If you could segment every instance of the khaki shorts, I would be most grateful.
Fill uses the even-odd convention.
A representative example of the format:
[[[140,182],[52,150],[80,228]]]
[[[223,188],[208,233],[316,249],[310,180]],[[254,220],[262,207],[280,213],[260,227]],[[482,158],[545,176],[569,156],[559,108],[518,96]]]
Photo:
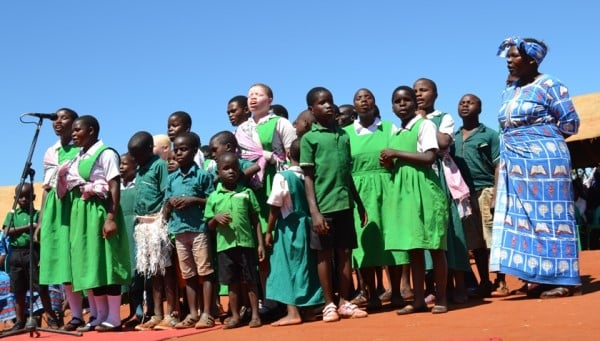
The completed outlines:
[[[473,250],[483,248],[489,249],[491,245],[493,218],[493,213],[490,204],[490,200],[493,196],[494,192],[493,186],[476,192],[471,195],[470,201],[472,208],[472,214],[462,220],[467,242],[467,246],[469,250]]]
[[[175,235],[175,242],[181,274],[184,279],[188,279],[197,275],[200,276],[206,276],[211,274],[215,271],[212,266],[210,245],[207,233],[187,232],[186,232]]]

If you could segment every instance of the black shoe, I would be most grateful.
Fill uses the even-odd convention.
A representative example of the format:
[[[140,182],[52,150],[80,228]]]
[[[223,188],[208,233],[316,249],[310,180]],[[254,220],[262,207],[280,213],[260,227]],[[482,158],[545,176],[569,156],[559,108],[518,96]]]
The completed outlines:
[[[77,328],[85,325],[85,322],[81,319],[77,317],[73,317],[68,323],[64,325],[63,329],[67,331],[76,331]]]
[[[14,325],[7,331],[15,331],[20,330],[25,328],[26,322],[24,321],[18,321],[14,323]]]

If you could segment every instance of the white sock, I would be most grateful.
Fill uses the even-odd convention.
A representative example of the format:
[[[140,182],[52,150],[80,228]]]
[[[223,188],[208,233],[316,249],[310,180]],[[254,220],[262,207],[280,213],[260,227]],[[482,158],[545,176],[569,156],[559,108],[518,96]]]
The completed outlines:
[[[97,310],[96,306],[95,297],[93,293],[93,290],[89,289],[88,288],[87,293],[88,300],[90,312],[90,317],[96,317],[97,319]]]
[[[72,284],[65,284],[64,286],[67,300],[71,311],[71,315],[73,318],[77,318],[83,321],[82,306],[82,295],[78,292],[72,292]]]
[[[108,316],[106,320],[109,323],[114,326],[118,326],[121,325],[120,309],[121,301],[121,295],[107,295],[108,307]]]
[[[96,307],[97,313],[96,319],[97,320],[93,321],[92,325],[98,325],[107,320],[108,316],[108,306],[107,295],[101,295],[99,296],[95,296]]]

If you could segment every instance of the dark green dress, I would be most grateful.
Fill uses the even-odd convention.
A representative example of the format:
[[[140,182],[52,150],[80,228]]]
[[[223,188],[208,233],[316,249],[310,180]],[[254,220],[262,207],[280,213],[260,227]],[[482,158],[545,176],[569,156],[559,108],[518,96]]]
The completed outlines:
[[[312,227],[308,205],[306,199],[303,180],[290,169],[280,173],[287,182],[293,205],[293,212],[285,218],[278,217],[274,238],[273,249],[270,259],[271,269],[266,282],[266,288],[267,298],[286,304],[303,307],[316,305],[324,303],[324,299],[317,272],[317,261],[315,251],[310,249],[310,231]]]
[[[461,271],[471,271],[468,255],[468,250],[462,220],[459,214],[458,208],[456,203],[453,199],[449,190],[444,173],[444,169],[442,165],[442,158],[438,157],[436,160],[436,166],[438,170],[438,176],[440,181],[440,185],[447,198],[449,215],[447,237],[447,260],[449,269]],[[444,115],[448,115],[447,112],[429,119],[439,128]]]

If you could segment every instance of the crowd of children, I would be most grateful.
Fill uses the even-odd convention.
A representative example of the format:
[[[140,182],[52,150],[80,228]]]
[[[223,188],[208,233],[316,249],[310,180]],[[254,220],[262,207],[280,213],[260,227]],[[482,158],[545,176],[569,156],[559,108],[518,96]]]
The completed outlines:
[[[335,106],[332,92],[322,87],[315,87],[306,94],[307,109],[299,114],[294,123],[274,112],[272,90],[265,84],[252,84],[247,96],[234,96],[227,104],[227,114],[236,131],[220,131],[210,138],[208,145],[201,145],[200,137],[192,132],[192,117],[181,110],[168,116],[166,136],[139,131],[130,138],[127,151],[119,155],[99,139],[100,125],[94,116],[79,116],[71,109],[60,109],[53,127],[60,140],[45,153],[44,201],[39,217],[32,218],[39,226],[34,237],[42,255],[29,255],[29,184],[23,185],[18,210],[8,216],[4,225],[9,244],[10,287],[16,309],[15,330],[25,327],[24,301],[29,257],[40,260],[35,277],[50,327],[81,331],[158,330],[162,329],[211,328],[219,317],[225,329],[242,326],[260,327],[266,318],[275,326],[298,324],[321,315],[325,323],[345,318],[363,318],[389,300],[398,315],[427,311],[447,313],[449,302],[464,303],[470,293],[488,297],[494,289],[507,290],[501,276],[493,287],[485,266],[489,252],[489,219],[481,219],[480,205],[468,205],[468,197],[476,201],[484,188],[492,188],[497,154],[497,132],[485,127],[491,146],[474,157],[452,149],[455,132],[451,116],[433,108],[438,90],[431,79],[418,79],[413,86],[400,86],[391,93],[391,109],[399,120],[397,124],[381,120],[373,92],[359,88],[352,105]],[[49,303],[48,285],[63,285],[72,319],[65,324]],[[471,94],[468,101],[461,99],[458,112],[469,129],[479,128],[480,100]],[[462,176],[453,166],[453,158],[459,158],[460,170],[469,181],[466,196],[456,195],[456,180]],[[469,250],[476,256],[480,281],[470,275]],[[487,166],[477,169],[476,187],[468,174],[471,164]],[[123,302],[129,303],[130,314],[122,320],[118,309]],[[221,308],[218,291],[228,294],[227,313]],[[85,295],[89,304],[89,320],[84,322],[82,301]],[[3,303],[1,318],[10,318],[11,303]],[[468,142],[459,129],[462,147]],[[382,271],[386,270],[388,281],[384,286]]]

